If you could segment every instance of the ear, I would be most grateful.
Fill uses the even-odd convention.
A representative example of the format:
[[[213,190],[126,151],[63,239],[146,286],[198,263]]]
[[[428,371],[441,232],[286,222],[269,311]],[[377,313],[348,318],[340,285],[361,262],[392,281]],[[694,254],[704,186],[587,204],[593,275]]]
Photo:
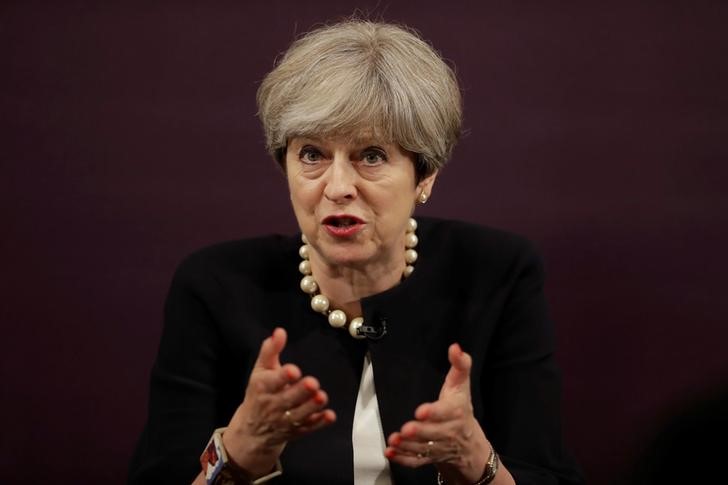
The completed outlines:
[[[430,198],[433,188],[438,172],[436,169],[433,173],[424,178],[417,184],[416,191],[416,196],[417,200],[423,202]],[[424,197],[424,201],[422,201],[421,197]]]

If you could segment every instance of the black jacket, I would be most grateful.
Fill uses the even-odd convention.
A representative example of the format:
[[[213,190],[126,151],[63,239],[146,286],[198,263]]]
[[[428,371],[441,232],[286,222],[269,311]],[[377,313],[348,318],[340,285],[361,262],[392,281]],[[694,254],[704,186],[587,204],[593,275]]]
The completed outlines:
[[[559,375],[553,359],[554,340],[544,298],[542,264],[529,243],[520,237],[460,222],[421,219],[418,230],[418,259],[413,275],[394,288],[362,300],[365,322],[386,322],[387,335],[377,342],[353,340],[345,330],[330,328],[325,317],[310,310],[309,297],[299,289],[299,238],[276,236],[219,244],[196,253],[179,265],[165,306],[165,324],[159,352],[152,372],[149,417],[131,465],[130,483],[190,483],[199,472],[199,455],[216,427],[225,426],[242,400],[246,382],[261,343],[277,325],[286,328],[289,336],[281,361],[298,364],[304,373],[318,377],[338,418],[334,425],[287,445],[281,458],[284,474],[270,483],[353,483],[352,422],[365,351],[371,351],[377,395],[385,438],[411,418],[420,403],[436,400],[448,368],[447,347],[456,341],[473,356],[472,391],[476,417],[518,484],[582,484],[577,468],[564,451],[561,439]],[[437,474],[432,466],[411,469],[392,464],[392,478],[396,484],[435,484]]]

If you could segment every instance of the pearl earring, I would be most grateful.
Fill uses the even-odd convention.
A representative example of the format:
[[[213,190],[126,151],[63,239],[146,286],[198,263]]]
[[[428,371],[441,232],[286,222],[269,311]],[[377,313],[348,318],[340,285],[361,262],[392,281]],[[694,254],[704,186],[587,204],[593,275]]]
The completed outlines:
[[[428,195],[423,191],[424,192],[421,192],[418,198],[418,202],[422,204],[424,204],[426,203],[428,199]]]

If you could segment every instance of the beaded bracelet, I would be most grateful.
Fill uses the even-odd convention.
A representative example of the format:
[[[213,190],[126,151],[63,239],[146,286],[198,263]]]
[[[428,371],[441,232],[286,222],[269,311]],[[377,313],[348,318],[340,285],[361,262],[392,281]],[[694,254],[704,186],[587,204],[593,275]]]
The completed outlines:
[[[485,470],[482,477],[476,482],[471,485],[485,485],[493,481],[497,473],[499,465],[499,460],[497,454],[491,446],[489,458],[486,465]],[[447,485],[442,476],[439,470],[437,476],[437,481],[438,485]]]

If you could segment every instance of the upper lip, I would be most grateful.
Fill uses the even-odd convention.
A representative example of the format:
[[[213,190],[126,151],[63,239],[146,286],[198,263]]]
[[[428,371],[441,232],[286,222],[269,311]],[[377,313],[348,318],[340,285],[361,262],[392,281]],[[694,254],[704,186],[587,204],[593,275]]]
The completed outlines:
[[[356,216],[348,214],[335,214],[337,215],[332,215],[325,217],[322,221],[323,224],[330,224],[335,223],[343,219],[348,219],[352,221],[356,224],[361,224],[365,222]]]

